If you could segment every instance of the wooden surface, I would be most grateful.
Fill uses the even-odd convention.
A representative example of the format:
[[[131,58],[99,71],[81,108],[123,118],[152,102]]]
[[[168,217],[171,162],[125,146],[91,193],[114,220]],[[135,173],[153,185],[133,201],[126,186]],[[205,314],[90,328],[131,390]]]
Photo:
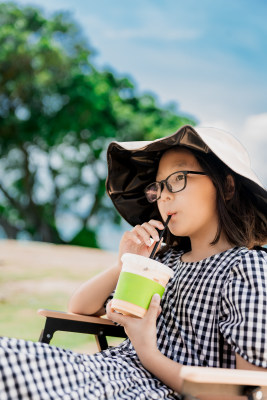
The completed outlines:
[[[215,368],[199,367],[183,366],[181,372],[181,377],[186,380],[197,383],[204,383],[209,382],[209,383],[247,385],[267,386],[267,372],[231,369]]]
[[[38,309],[38,314],[45,317],[55,318],[66,319],[70,320],[86,322],[95,323],[99,323],[107,325],[115,325],[112,321],[105,318],[99,317],[82,315],[78,314],[56,311],[44,309]]]

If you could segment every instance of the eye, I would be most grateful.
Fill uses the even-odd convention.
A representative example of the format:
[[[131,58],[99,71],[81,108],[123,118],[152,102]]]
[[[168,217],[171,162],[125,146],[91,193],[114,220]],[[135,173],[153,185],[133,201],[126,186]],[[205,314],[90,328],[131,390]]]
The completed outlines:
[[[181,184],[184,179],[184,174],[180,173],[175,173],[171,176],[170,177],[168,181],[169,186],[170,186],[173,188],[171,189],[176,188],[178,187],[179,188]]]
[[[175,175],[175,181],[180,181],[184,179],[184,174],[178,173],[180,174]]]

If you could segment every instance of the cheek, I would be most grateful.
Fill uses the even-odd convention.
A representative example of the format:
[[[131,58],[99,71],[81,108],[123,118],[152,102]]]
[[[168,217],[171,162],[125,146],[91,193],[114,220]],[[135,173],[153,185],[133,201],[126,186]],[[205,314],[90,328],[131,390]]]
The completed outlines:
[[[198,205],[199,209],[200,209],[207,214],[215,214],[216,212],[216,190],[212,182],[208,181],[207,184],[203,185],[202,190],[199,190],[194,193],[191,198],[195,205]]]
[[[187,189],[180,198],[180,203],[184,209],[188,210],[190,215],[195,215],[196,213],[200,216],[201,213],[210,215],[216,213],[216,190],[213,184],[209,179],[201,185],[190,185],[192,186],[185,189]]]

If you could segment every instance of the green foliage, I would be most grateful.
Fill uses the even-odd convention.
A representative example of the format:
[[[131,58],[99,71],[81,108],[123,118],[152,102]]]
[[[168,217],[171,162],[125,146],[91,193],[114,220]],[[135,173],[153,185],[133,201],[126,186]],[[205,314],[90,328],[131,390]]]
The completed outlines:
[[[65,13],[57,13],[47,20],[38,8],[18,6],[11,3],[0,3],[0,142],[1,156],[0,167],[1,171],[0,186],[0,222],[8,237],[15,238],[24,232],[32,239],[59,243],[63,241],[60,229],[62,220],[71,213],[80,223],[80,232],[69,242],[97,247],[96,229],[103,219],[118,223],[118,216],[105,194],[106,163],[105,158],[106,147],[111,140],[146,140],[153,139],[174,131],[186,123],[194,124],[193,120],[178,115],[173,106],[162,108],[158,106],[153,95],[147,94],[138,95],[133,83],[127,78],[117,76],[109,70],[97,70],[92,62],[93,52],[76,23]],[[87,232],[89,237],[85,239]]]
[[[95,232],[85,227],[84,227],[75,235],[69,243],[69,244],[73,245],[77,245],[85,247],[89,247],[93,248],[97,247],[97,244]]]

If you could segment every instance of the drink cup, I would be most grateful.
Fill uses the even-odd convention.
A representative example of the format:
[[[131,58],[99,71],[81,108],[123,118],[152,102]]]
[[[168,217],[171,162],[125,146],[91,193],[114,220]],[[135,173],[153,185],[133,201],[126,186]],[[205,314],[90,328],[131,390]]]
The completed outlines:
[[[126,253],[122,257],[122,268],[111,305],[112,309],[122,314],[143,318],[146,313],[153,295],[157,292],[162,297],[166,286],[169,280],[174,274],[173,270],[161,263],[153,259],[134,254]]]

